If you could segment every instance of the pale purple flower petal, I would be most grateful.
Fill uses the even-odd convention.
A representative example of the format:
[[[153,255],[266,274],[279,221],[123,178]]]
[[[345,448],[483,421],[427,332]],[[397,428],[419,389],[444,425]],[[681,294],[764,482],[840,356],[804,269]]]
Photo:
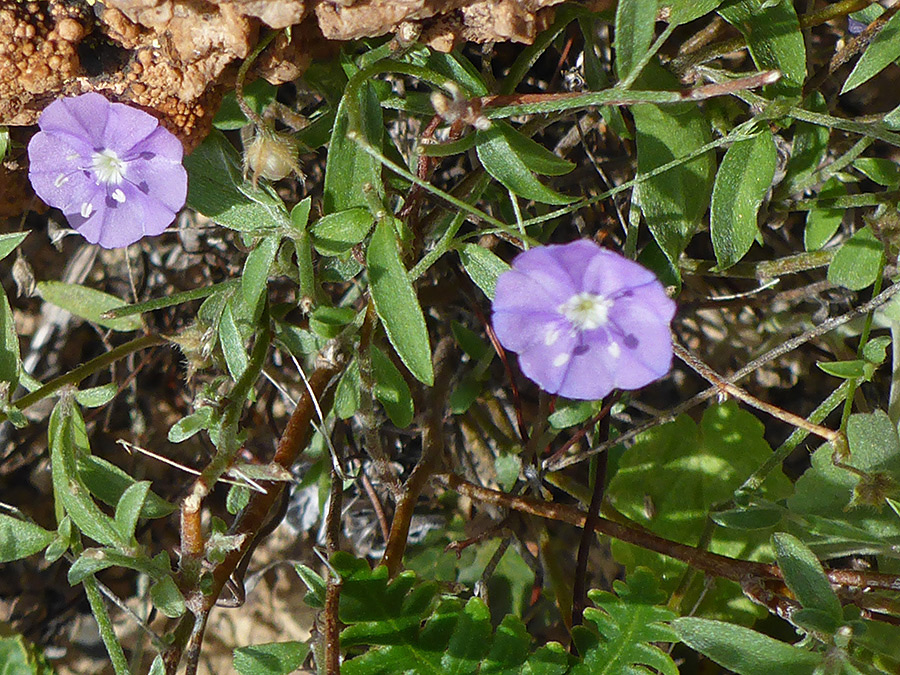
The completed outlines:
[[[108,248],[124,247],[144,237],[162,234],[185,203],[187,191],[187,175],[182,163],[183,150],[180,142],[151,115],[121,103],[112,103],[98,93],[88,93],[81,96],[54,101],[43,112],[39,120],[40,130],[29,143],[29,177],[36,194],[48,204],[62,210],[70,224],[90,242]]]
[[[670,324],[676,308],[653,273],[636,263],[585,239],[566,244],[537,247],[521,254],[512,262],[512,269],[498,278],[493,308],[493,327],[499,341],[506,349],[518,353],[520,366],[524,374],[548,392],[571,398],[593,400],[602,398],[615,389],[636,389],[664,376],[671,368],[672,352]]]

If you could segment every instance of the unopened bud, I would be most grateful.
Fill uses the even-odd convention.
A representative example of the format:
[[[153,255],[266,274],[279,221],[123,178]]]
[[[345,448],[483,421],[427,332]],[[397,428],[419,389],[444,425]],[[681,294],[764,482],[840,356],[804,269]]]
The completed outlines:
[[[244,151],[244,176],[251,175],[254,185],[260,176],[272,181],[276,181],[284,178],[293,172],[300,175],[297,143],[293,137],[287,134],[269,130],[259,130]]]

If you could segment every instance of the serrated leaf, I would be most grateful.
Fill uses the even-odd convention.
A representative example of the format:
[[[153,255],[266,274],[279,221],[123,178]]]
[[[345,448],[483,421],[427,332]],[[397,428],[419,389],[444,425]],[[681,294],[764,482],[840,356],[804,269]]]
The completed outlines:
[[[129,332],[142,329],[142,323],[139,315],[134,315],[117,319],[105,319],[101,316],[109,310],[128,305],[119,298],[97,290],[76,284],[54,281],[37,282],[36,289],[38,294],[46,301],[79,317],[115,331]]]
[[[774,139],[770,131],[764,131],[751,138],[734,143],[727,151],[718,170],[712,194],[710,232],[719,269],[726,269],[740,261],[749,250],[758,234],[757,213],[774,177],[777,155]]]
[[[828,268],[827,279],[832,283],[856,291],[862,290],[874,284],[882,269],[884,254],[884,247],[874,234],[868,225],[855,233],[837,252]]]
[[[433,385],[434,378],[428,334],[421,308],[400,256],[398,244],[390,225],[382,220],[376,227],[367,251],[367,263],[371,294],[379,317],[390,341],[403,363],[418,380],[429,386]]]
[[[32,523],[15,518],[6,514],[0,513],[0,563],[6,563],[30,556],[45,548],[56,538],[56,534]]]
[[[185,600],[178,587],[171,576],[166,576],[151,586],[149,591],[152,603],[162,614],[170,618],[177,618],[183,615],[186,610]]]
[[[613,582],[616,594],[600,591],[590,591],[588,595],[597,607],[584,609],[584,623],[595,631],[599,640],[591,638],[581,631],[572,631],[584,660],[570,671],[572,675],[617,675],[621,673],[638,672],[648,667],[666,675],[678,675],[678,670],[670,656],[654,643],[677,641],[676,633],[665,624],[676,617],[673,612],[658,605],[665,601],[665,594],[661,593],[652,573],[640,567],[627,577],[627,584],[620,581]]]
[[[124,491],[117,504],[114,519],[115,524],[119,531],[120,535],[124,541],[131,541],[134,535],[138,520],[143,509],[149,493],[150,481],[140,481],[134,483]]]
[[[476,131],[476,149],[479,159],[487,172],[494,178],[515,194],[523,198],[546,204],[559,205],[570,204],[578,199],[575,197],[569,197],[547,187],[537,179],[509,139],[509,135],[518,133],[504,122],[494,121],[488,129],[480,129]]]
[[[325,215],[312,226],[313,243],[316,249],[320,254],[328,256],[337,256],[349,251],[353,246],[362,242],[368,234],[375,220],[368,208],[357,207]]]
[[[743,34],[757,68],[761,70],[779,70],[783,76],[779,81],[765,88],[766,96],[798,96],[806,77],[806,55],[804,39],[793,3],[780,2],[764,8],[758,0],[741,0],[720,6],[718,10],[719,14]]]
[[[616,73],[620,80],[627,78],[637,64],[649,50],[655,31],[655,24],[658,7],[657,0],[620,0],[617,4],[615,20],[615,39],[614,44]]]
[[[511,269],[507,263],[490,251],[476,244],[464,244],[459,250],[460,259],[467,273],[472,280],[485,294],[489,299],[493,300],[496,288],[497,280],[502,273]]]
[[[839,600],[824,572],[823,567],[813,552],[797,538],[789,534],[781,532],[773,535],[773,545],[775,549],[777,563],[783,574],[785,583],[804,609],[813,609],[821,611],[830,616],[834,622],[842,621],[842,608]]]
[[[198,211],[218,224],[238,231],[263,232],[289,225],[290,219],[284,204],[273,191],[262,187],[244,186],[240,158],[237,152],[220,131],[213,131],[192,153],[184,158],[184,164],[189,174],[187,206]]]
[[[888,20],[868,46],[845,82],[840,93],[843,94],[859,86],[879,73],[900,57],[900,18],[896,14]]]
[[[244,301],[251,310],[254,317],[259,316],[262,309],[270,269],[275,258],[281,239],[281,235],[271,235],[262,239],[256,247],[249,253],[244,265],[241,281],[242,290]]]
[[[310,651],[310,646],[306,643],[294,641],[287,641],[253,645],[247,647],[235,648],[233,655],[233,663],[235,670],[242,675],[287,675],[300,667]]]
[[[715,165],[714,153],[706,152],[699,156],[642,182],[638,185],[635,196],[654,238],[669,260],[676,263],[685,247],[702,221],[707,210],[714,179]],[[663,106],[644,104],[631,106],[635,123],[638,160],[638,175],[645,174],[678,158],[689,156],[711,140],[709,123],[695,103]],[[638,79],[636,87],[663,90],[680,88],[680,83],[660,66],[651,62]]]
[[[408,385],[400,372],[386,354],[374,345],[370,350],[372,365],[372,375],[374,379],[373,393],[383,406],[393,424],[400,428],[405,428],[411,424],[414,413],[414,405]]]

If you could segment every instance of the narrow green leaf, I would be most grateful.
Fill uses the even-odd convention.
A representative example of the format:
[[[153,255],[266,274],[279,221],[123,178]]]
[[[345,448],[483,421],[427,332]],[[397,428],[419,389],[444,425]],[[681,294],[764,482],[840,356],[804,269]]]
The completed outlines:
[[[634,194],[654,238],[669,260],[675,264],[702,221],[707,210],[714,179],[715,159],[714,153],[710,151],[640,183]],[[639,175],[647,173],[677,158],[689,156],[711,140],[709,124],[697,105],[692,103],[663,106],[647,104],[633,105],[631,109],[635,121]],[[652,89],[676,89],[681,85],[673,76],[652,61],[639,77],[640,86]]]
[[[114,522],[121,536],[124,541],[131,541],[134,536],[136,526],[148,496],[151,483],[147,481],[139,481],[128,487],[120,498],[116,508]]]
[[[828,149],[830,127],[797,121],[794,125],[794,133],[790,156],[785,167],[785,176],[782,184],[779,188],[786,194],[792,195],[809,182],[814,173],[819,170]],[[803,106],[806,111],[828,114],[828,105],[821,93],[817,91],[804,98]]]
[[[741,0],[720,6],[718,10],[719,14],[743,34],[756,66],[761,70],[778,69],[783,75],[777,83],[764,88],[767,96],[798,96],[806,77],[806,56],[804,38],[794,6],[789,2],[779,2],[763,6],[758,0]]]
[[[320,608],[324,606],[326,591],[326,584],[323,578],[317,573],[305,565],[299,563],[295,563],[294,568],[300,578],[307,587],[308,593],[306,602],[312,607]]]
[[[142,323],[139,316],[133,316],[116,319],[107,319],[103,318],[104,313],[112,309],[125,306],[127,303],[116,297],[100,291],[80,285],[54,281],[37,282],[36,291],[46,301],[79,317],[115,331],[128,332],[142,329]]]
[[[202,406],[193,413],[182,418],[175,423],[170,429],[168,433],[168,440],[173,443],[179,443],[190,438],[200,431],[209,428],[213,415],[213,408],[206,406]]]
[[[749,250],[758,234],[757,215],[760,206],[772,182],[776,166],[777,153],[773,135],[767,130],[751,138],[734,143],[727,151],[717,173],[712,195],[710,231],[719,269],[726,269],[740,261]]]
[[[884,246],[875,236],[870,227],[866,226],[855,233],[836,253],[828,269],[827,278],[830,282],[855,291],[861,290],[874,284],[882,268],[884,253]]]
[[[504,122],[494,121],[488,129],[476,131],[476,148],[479,159],[487,172],[494,178],[518,196],[541,203],[557,205],[569,204],[578,199],[564,195],[545,186],[536,178],[529,167],[517,153],[508,137],[510,133],[517,133]]]
[[[683,617],[674,620],[671,624],[682,641],[692,648],[724,667],[740,675],[811,675],[823,659],[823,655],[812,653],[774,639],[747,628],[723,622],[693,617]]]
[[[90,455],[83,419],[71,400],[61,399],[51,413],[49,428],[49,441],[51,461],[51,472],[54,489],[54,496],[57,501],[57,518],[60,522],[64,513],[69,515],[76,526],[87,536],[102,544],[119,547],[125,546],[129,543],[121,537],[114,523],[94,502],[87,487],[81,479],[76,469],[76,453]]]
[[[417,379],[429,386],[433,385],[434,378],[429,340],[423,314],[414,290],[408,279],[406,269],[401,261],[398,243],[391,227],[386,222],[379,222],[371,239],[367,252],[367,263],[371,292],[377,313],[391,342],[404,364]]]
[[[15,518],[6,514],[0,513],[0,563],[6,563],[30,556],[47,547],[56,537],[55,533],[44,529],[35,524]]]
[[[228,370],[231,377],[236,382],[247,368],[249,361],[240,332],[237,327],[232,309],[232,300],[226,304],[219,322],[219,337]]]
[[[346,98],[342,98],[336,114],[327,156],[323,200],[325,213],[333,213],[356,207],[367,207],[365,192],[366,186],[370,186],[380,198],[383,188],[380,163],[361,149],[353,139],[348,137],[349,127]],[[362,110],[362,123],[365,128],[355,131],[362,134],[374,148],[382,149],[383,117],[379,100],[374,87],[368,83],[361,87],[358,93]]]
[[[118,467],[104,459],[90,455],[79,455],[76,459],[76,464],[79,477],[83,480],[91,494],[104,503],[113,506],[117,505],[123,493],[137,481]],[[144,504],[140,517],[145,518],[158,518],[167,516],[176,510],[174,506],[161,498],[154,492],[150,492]]]
[[[663,0],[662,5],[669,7],[669,23],[676,25],[682,25],[701,17],[712,11],[722,4],[722,0]]]
[[[840,93],[843,94],[859,86],[879,73],[900,57],[900,15],[894,14],[885,24],[869,45],[846,80]]]
[[[2,260],[18,247],[30,233],[28,230],[23,232],[19,232],[0,235],[0,260]],[[0,149],[0,160],[3,156],[3,152]]]
[[[167,575],[150,587],[150,595],[152,603],[161,613],[170,618],[177,618],[183,615],[186,610],[185,600],[173,578]]]
[[[883,186],[890,187],[894,187],[900,184],[900,169],[895,162],[884,158],[862,157],[857,159],[853,162],[852,166],[858,170],[871,180]]]
[[[244,265],[241,282],[244,301],[251,310],[254,317],[258,316],[262,310],[264,297],[266,290],[269,273],[281,240],[280,234],[274,234],[263,238],[255,248],[249,253]]]
[[[311,646],[301,642],[291,641],[287,642],[260,644],[234,649],[233,660],[234,669],[241,675],[285,675],[294,671],[301,666],[309,652]]]
[[[459,250],[460,259],[467,273],[472,280],[485,294],[490,299],[494,298],[497,280],[502,273],[509,270],[510,266],[495,254],[482,246],[469,243],[462,246]]]
[[[341,419],[347,419],[353,416],[359,409],[361,401],[360,386],[361,386],[358,360],[354,358],[344,372],[339,381],[335,393],[335,399],[334,406],[335,414]]]
[[[356,207],[327,215],[318,220],[312,227],[313,243],[317,251],[323,255],[330,256],[341,255],[363,241],[371,229],[375,220],[368,208]]]
[[[867,364],[865,360],[860,359],[835,362],[818,362],[817,365],[821,370],[833,376],[845,379],[860,378],[864,377],[866,373],[865,369]]]
[[[777,563],[784,576],[785,582],[804,609],[817,609],[829,615],[836,621],[840,621],[843,615],[840,601],[824,573],[823,567],[812,551],[797,538],[787,533],[780,532],[773,535],[773,543],[776,554]]]
[[[0,286],[0,382],[7,383],[6,394],[7,400],[14,393],[18,384],[21,368],[21,361],[18,338],[14,318],[4,290]]]
[[[615,39],[614,43],[616,72],[619,79],[624,80],[629,76],[636,65],[648,51],[654,36],[656,16],[658,9],[657,0],[620,0],[617,5],[615,21]]]
[[[772,528],[780,522],[784,516],[785,510],[774,505],[754,506],[746,508],[737,508],[714,512],[710,514],[710,519],[722,527],[741,530],[756,530]]]
[[[191,154],[185,157],[184,164],[189,174],[187,206],[196,210],[221,225],[238,231],[263,232],[287,225],[290,221],[286,208],[280,198],[272,191],[263,187],[244,186],[240,157],[237,152],[220,131],[213,131]]]
[[[804,244],[807,251],[818,250],[825,246],[838,230],[846,213],[845,209],[816,206],[808,212],[804,234]],[[819,199],[827,199],[847,195],[847,189],[842,183],[832,176],[823,186],[819,193]]]
[[[505,123],[495,122],[499,130],[516,154],[531,171],[540,175],[559,176],[567,174],[575,168],[575,164],[559,157],[537,142]]]
[[[115,396],[118,391],[118,386],[114,381],[110,383],[77,391],[75,394],[75,398],[78,403],[84,407],[89,408],[94,408],[103,406],[110,402]]]
[[[372,373],[375,383],[373,391],[375,396],[383,406],[393,424],[400,428],[405,428],[411,424],[414,413],[413,401],[408,385],[400,372],[386,354],[373,345],[370,350],[372,365]]]
[[[331,339],[337,337],[344,328],[354,320],[357,315],[356,309],[352,307],[338,307],[322,306],[317,308],[310,314],[309,323],[310,330],[316,335],[326,339]]]
[[[67,577],[70,584],[74,585],[81,582],[90,575],[113,566],[133,569],[148,575],[152,580],[157,581],[167,577],[171,574],[170,564],[166,553],[162,553],[152,559],[144,555],[136,555],[111,548],[90,548],[84,550],[81,555],[69,569]]]

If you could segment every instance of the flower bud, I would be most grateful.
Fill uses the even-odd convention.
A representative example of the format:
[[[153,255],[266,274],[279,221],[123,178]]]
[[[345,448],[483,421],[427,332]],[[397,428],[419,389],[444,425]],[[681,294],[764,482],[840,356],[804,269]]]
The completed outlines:
[[[286,177],[293,172],[300,175],[297,143],[293,137],[288,134],[282,133],[267,129],[260,129],[246,148],[244,154],[244,177],[251,173],[254,186],[260,176],[272,181],[276,181]]]

